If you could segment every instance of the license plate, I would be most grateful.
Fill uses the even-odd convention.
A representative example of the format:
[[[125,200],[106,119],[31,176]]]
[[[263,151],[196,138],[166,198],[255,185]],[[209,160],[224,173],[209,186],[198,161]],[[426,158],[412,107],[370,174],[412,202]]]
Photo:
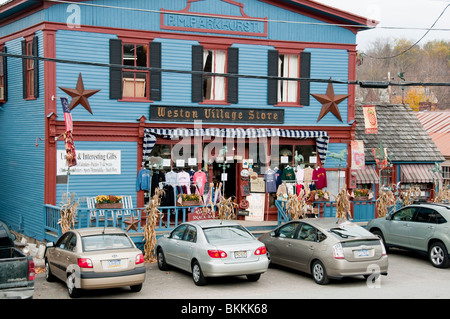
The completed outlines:
[[[247,258],[247,251],[235,251],[234,254],[235,258]]]
[[[358,250],[357,253],[357,257],[369,257],[370,255],[369,250]]]
[[[121,265],[121,260],[109,260],[107,264],[109,268],[120,267]]]

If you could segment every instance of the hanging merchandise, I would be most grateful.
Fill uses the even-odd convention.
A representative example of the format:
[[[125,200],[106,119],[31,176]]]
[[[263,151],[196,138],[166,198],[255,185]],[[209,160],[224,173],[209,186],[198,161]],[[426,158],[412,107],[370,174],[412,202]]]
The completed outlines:
[[[326,171],[323,167],[317,167],[313,172],[313,179],[315,182],[316,187],[317,189],[321,189],[327,186],[327,182]]]
[[[178,184],[178,174],[172,170],[168,172],[167,172],[165,176],[166,182],[166,183],[170,185],[175,186]]]
[[[186,193],[189,194],[191,193],[190,190],[191,181],[189,173],[184,171],[181,171],[177,173],[178,181],[178,185],[181,186],[185,186],[186,188]]]
[[[203,195],[204,193],[205,185],[207,181],[206,173],[200,170],[196,171],[193,176],[193,181],[198,188],[199,190],[200,195]]]
[[[304,170],[304,175],[303,179],[305,183],[306,184],[311,183],[313,179],[313,169],[310,167],[306,167]]]
[[[143,168],[138,172],[136,180],[136,191],[143,190],[149,191],[151,187],[151,173],[149,169]]]
[[[157,188],[161,188],[160,185],[160,183],[165,181],[165,175],[162,171],[156,170],[157,171],[153,171],[153,173],[151,181],[151,197],[152,195],[152,198],[155,193],[155,189]]]
[[[266,192],[270,193],[274,193],[277,191],[276,178],[276,172],[273,170],[269,168],[264,175],[264,179],[266,184]]]
[[[288,165],[283,170],[282,179],[283,181],[290,180],[295,180],[295,173],[292,167]]]

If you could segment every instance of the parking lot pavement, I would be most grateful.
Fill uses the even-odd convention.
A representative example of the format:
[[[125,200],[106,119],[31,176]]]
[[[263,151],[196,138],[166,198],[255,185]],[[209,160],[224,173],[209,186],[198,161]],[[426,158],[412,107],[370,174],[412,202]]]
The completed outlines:
[[[325,286],[315,284],[311,276],[297,271],[277,266],[272,267],[256,282],[249,282],[245,276],[217,278],[211,278],[206,286],[199,287],[194,284],[189,273],[172,268],[167,271],[160,271],[155,263],[146,264],[147,274],[143,289],[137,293],[131,292],[128,287],[115,289],[85,291],[80,299],[149,299],[153,300],[164,299],[220,299],[224,300],[241,299],[331,299],[340,298],[351,299],[355,298],[380,299],[413,299],[417,298],[428,299],[445,299],[450,298],[450,268],[444,269],[438,269],[431,266],[426,257],[402,250],[392,249],[389,255],[389,276],[382,276],[379,282],[371,285],[362,277],[354,277],[332,282]],[[64,282],[46,282],[44,272],[36,275],[34,299],[69,299]]]

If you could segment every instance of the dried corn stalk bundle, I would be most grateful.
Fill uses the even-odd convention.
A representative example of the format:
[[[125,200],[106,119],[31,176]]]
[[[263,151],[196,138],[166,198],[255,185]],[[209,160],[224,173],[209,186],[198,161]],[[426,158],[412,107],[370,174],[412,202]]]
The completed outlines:
[[[226,200],[225,197],[221,197],[219,202],[215,205],[218,207],[218,219],[224,220],[226,219],[230,220],[235,218],[234,208],[239,206],[237,204],[233,202],[232,197],[227,198]]]
[[[286,204],[286,209],[289,213],[289,216],[291,220],[296,220],[305,217],[310,207],[306,202],[306,200],[304,196],[303,195],[303,189],[299,196],[291,194],[289,194],[288,200]]]
[[[163,214],[159,211],[159,207],[161,202],[161,198],[164,194],[164,191],[156,187],[154,196],[151,199],[149,203],[145,208],[146,218],[146,223],[144,227],[144,249],[145,261],[155,261],[154,250],[156,243],[156,226]]]
[[[354,218],[351,216],[350,203],[349,199],[351,195],[347,191],[345,185],[344,187],[337,196],[333,195],[335,197],[336,201],[336,217],[339,218],[347,219],[347,214],[351,220],[352,219]]]
[[[450,201],[450,192],[449,185],[447,184],[445,185],[443,185],[443,186],[439,191],[436,196],[434,200],[435,203],[449,203]]]
[[[419,187],[415,186],[417,187],[412,187],[405,192],[402,192],[401,195],[403,202],[403,206],[407,206],[413,203],[415,199],[419,197],[421,195],[421,191]]]
[[[68,193],[64,193],[62,196],[62,202],[59,204],[61,205],[60,212],[61,217],[57,223],[61,225],[62,233],[66,232],[73,228],[75,224],[75,218],[79,204],[79,200],[75,200],[75,193],[71,193],[70,197]]]
[[[378,202],[377,207],[377,211],[378,217],[384,217],[387,215],[388,211],[388,207],[393,205],[396,203],[396,199],[392,191],[390,190],[387,191],[381,190],[378,198],[376,201]]]

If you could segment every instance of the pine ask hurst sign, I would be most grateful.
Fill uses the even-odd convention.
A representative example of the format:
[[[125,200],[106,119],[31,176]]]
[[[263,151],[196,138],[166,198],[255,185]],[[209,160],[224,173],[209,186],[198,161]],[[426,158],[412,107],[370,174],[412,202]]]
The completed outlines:
[[[200,120],[204,122],[226,122],[253,124],[253,123],[268,124],[284,124],[284,110],[282,109],[277,110],[271,109],[251,109],[239,108],[217,107],[192,107],[164,106],[152,105],[150,108],[150,120],[153,121],[178,122],[192,122],[196,120]]]

